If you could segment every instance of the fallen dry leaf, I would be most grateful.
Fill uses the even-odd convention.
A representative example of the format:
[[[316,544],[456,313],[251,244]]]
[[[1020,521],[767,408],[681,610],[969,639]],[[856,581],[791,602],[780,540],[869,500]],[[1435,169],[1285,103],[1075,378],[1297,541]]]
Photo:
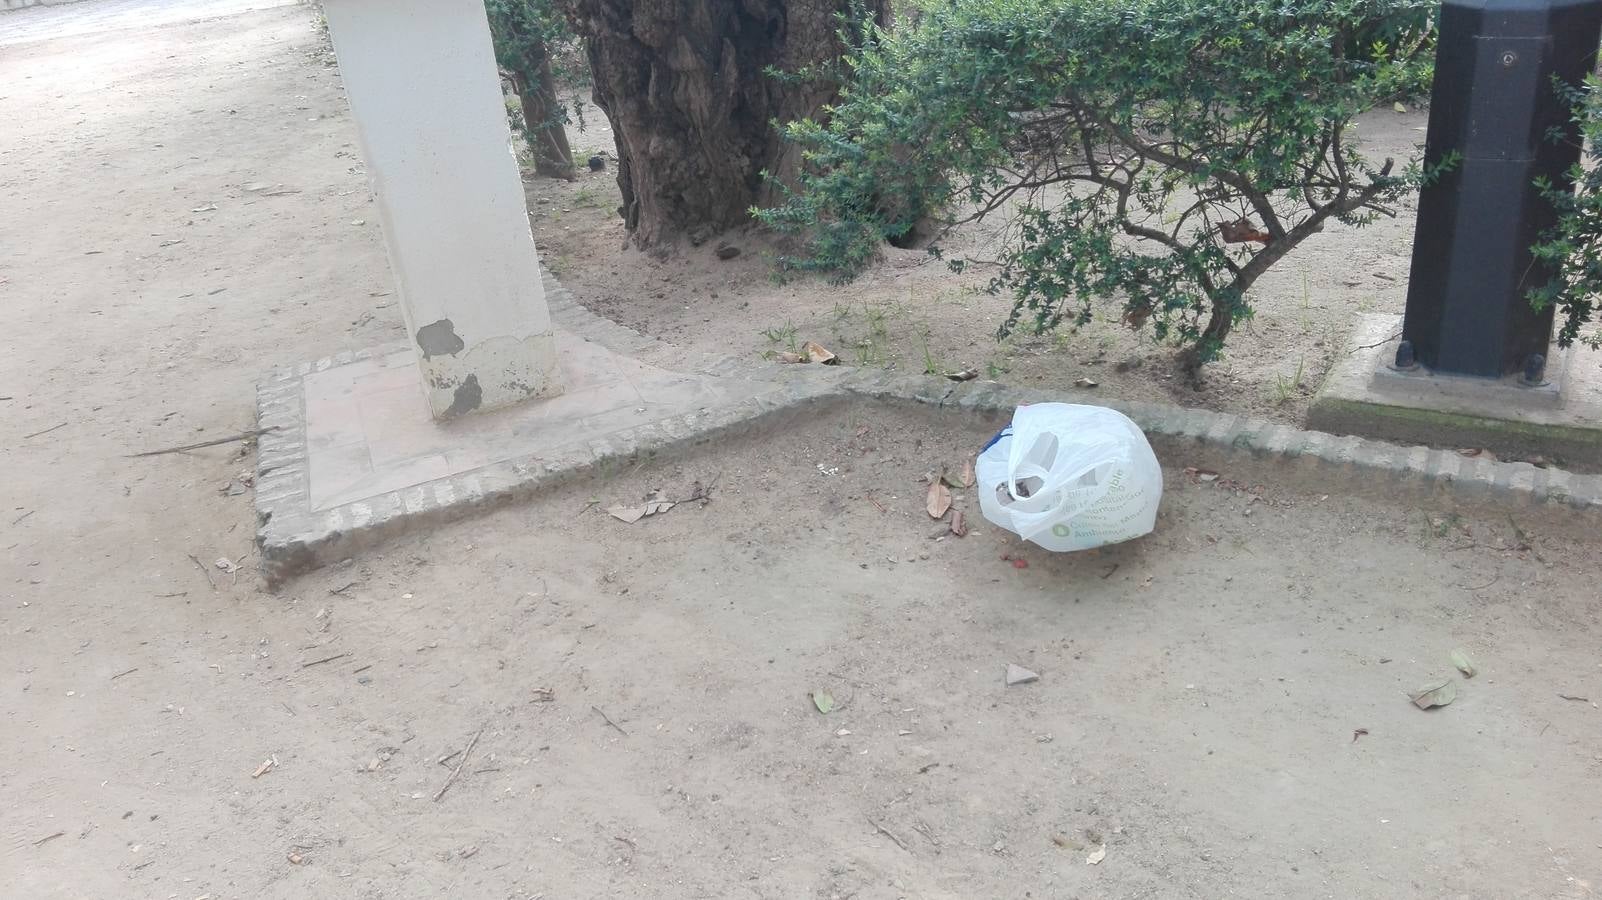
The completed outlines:
[[[620,506],[615,506],[608,509],[608,513],[613,517],[630,524],[638,521],[647,514],[647,508],[643,506],[628,507]]]
[[[1473,678],[1477,673],[1477,669],[1464,649],[1459,648],[1451,651],[1450,656],[1453,665],[1467,678]]]
[[[1449,705],[1455,698],[1456,694],[1455,683],[1448,679],[1437,682],[1432,682],[1409,695],[1410,700],[1421,710],[1426,710],[1433,707]]]
[[[960,479],[963,487],[971,487],[975,484],[976,480],[974,465],[973,460],[965,460]]]
[[[257,779],[275,767],[276,763],[275,759],[269,758],[262,763],[251,775],[252,779]]]
[[[963,537],[968,533],[968,529],[966,525],[964,513],[960,510],[957,510],[952,513],[952,517],[950,523],[950,533],[957,537]]]
[[[839,363],[836,355],[816,342],[809,340],[802,345],[802,349],[811,362],[826,365],[831,365]]]
[[[931,518],[938,519],[942,518],[951,506],[951,492],[940,479],[936,479],[930,484],[926,499],[926,509]]]
[[[676,505],[675,501],[669,500],[661,490],[657,489],[650,492],[646,498],[646,515],[648,516],[669,511]]]
[[[944,377],[950,380],[957,381],[965,381],[977,378],[979,373],[976,368],[969,368],[960,371],[944,373]]]
[[[809,360],[801,354],[789,351],[783,351],[776,354],[775,358],[778,362],[788,364],[796,364],[807,363]]]
[[[1087,377],[1082,377],[1077,379],[1073,382],[1074,386],[1082,388],[1095,388],[1099,386],[1100,383]]]
[[[660,489],[650,492],[645,499],[645,504],[638,506],[615,506],[608,509],[610,515],[626,523],[632,524],[646,517],[669,511],[676,505],[675,501],[669,500]]]
[[[831,693],[824,689],[812,691],[810,697],[820,714],[827,714],[835,708],[836,703]]]

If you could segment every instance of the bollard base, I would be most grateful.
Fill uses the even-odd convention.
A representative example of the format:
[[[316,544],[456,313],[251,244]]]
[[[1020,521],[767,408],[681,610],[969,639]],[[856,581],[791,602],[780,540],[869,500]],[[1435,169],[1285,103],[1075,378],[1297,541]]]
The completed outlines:
[[[1602,352],[1577,346],[1563,351],[1553,346],[1542,384],[1528,385],[1517,375],[1496,379],[1431,373],[1421,366],[1404,372],[1393,367],[1401,329],[1401,316],[1362,315],[1350,343],[1354,349],[1333,366],[1309,412],[1308,428],[1454,449],[1479,448],[1506,459],[1543,460],[1581,471],[1602,471]]]

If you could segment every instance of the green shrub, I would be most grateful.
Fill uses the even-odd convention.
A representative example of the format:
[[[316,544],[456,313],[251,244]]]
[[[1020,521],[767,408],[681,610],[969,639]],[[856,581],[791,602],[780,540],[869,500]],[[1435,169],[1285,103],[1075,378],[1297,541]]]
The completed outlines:
[[[805,251],[781,260],[783,269],[850,277],[872,261],[883,241],[904,242],[921,228],[1003,217],[992,289],[1016,301],[1002,334],[1027,323],[1038,330],[1083,324],[1108,303],[1124,321],[1184,347],[1191,368],[1217,357],[1233,324],[1250,315],[1245,293],[1262,273],[1331,219],[1358,227],[1369,222],[1426,177],[1419,163],[1373,165],[1352,148],[1348,126],[1363,111],[1423,92],[1433,65],[1429,0],[953,0],[925,4],[921,17],[892,31],[870,27],[857,36],[847,86],[825,125],[803,120],[786,126],[806,160],[801,180],[780,205],[756,214],[776,230],[805,235]],[[1358,47],[1355,35],[1393,35],[1393,39]],[[953,258],[958,269],[976,260]]]
[[[1532,248],[1534,255],[1554,273],[1551,282],[1531,292],[1530,299],[1537,309],[1555,307],[1562,320],[1558,332],[1559,345],[1566,347],[1578,341],[1602,348],[1602,334],[1586,328],[1594,321],[1602,294],[1602,172],[1597,165],[1602,164],[1602,82],[1593,75],[1580,87],[1558,84],[1557,88],[1574,111],[1574,123],[1586,147],[1585,158],[1567,173],[1573,187],[1538,180],[1538,187],[1559,212],[1559,223]],[[1553,139],[1572,140],[1575,135],[1558,132]]]

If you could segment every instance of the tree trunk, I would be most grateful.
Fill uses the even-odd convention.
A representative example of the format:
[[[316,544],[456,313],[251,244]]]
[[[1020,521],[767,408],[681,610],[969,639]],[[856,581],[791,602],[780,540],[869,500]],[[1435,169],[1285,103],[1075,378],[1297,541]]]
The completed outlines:
[[[788,182],[800,162],[798,151],[784,143],[774,125],[813,115],[837,95],[837,84],[825,77],[780,80],[767,75],[769,67],[786,73],[830,64],[842,52],[837,15],[859,5],[851,0],[570,0],[579,32],[584,38],[594,80],[594,101],[608,116],[616,139],[623,217],[637,247],[664,247],[684,238],[695,244],[748,221],[749,208],[767,204],[774,190],[763,173]],[[867,0],[859,6],[882,23],[887,14],[888,0]]]
[[[513,78],[522,109],[526,133],[535,156],[536,172],[545,176],[574,179],[574,161],[565,130],[566,117],[557,94],[546,48],[542,41],[534,41],[532,49],[523,54]]]

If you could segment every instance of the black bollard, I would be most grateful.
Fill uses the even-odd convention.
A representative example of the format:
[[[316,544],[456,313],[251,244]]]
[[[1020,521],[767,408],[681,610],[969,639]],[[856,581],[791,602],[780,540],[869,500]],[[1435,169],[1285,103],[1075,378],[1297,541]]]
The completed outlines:
[[[1423,188],[1420,196],[1401,345],[1430,372],[1492,377],[1535,371],[1538,382],[1552,336],[1553,310],[1537,313],[1526,298],[1529,290],[1545,283],[1550,274],[1535,263],[1529,247],[1555,222],[1556,214],[1534,186],[1539,176],[1564,185],[1566,171],[1578,161],[1582,148],[1569,110],[1554,88],[1554,77],[1576,85],[1594,68],[1602,22],[1602,0],[1446,0],[1442,7],[1425,156],[1431,166],[1456,152],[1461,158],[1441,179]]]

